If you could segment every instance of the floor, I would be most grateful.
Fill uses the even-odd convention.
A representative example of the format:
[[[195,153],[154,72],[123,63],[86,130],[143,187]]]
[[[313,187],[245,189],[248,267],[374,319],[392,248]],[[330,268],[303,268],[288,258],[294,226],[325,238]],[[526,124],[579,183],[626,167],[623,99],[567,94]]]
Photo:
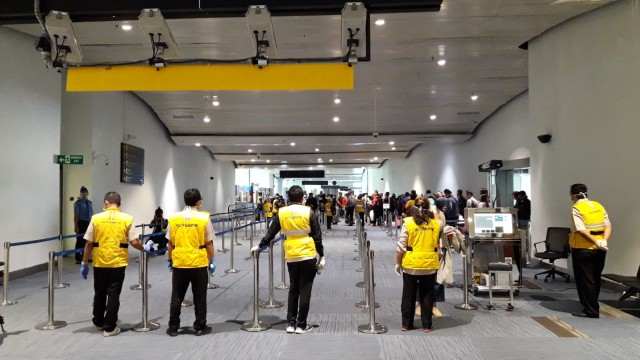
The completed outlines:
[[[417,331],[401,332],[399,311],[402,281],[394,272],[395,242],[383,229],[367,227],[367,235],[375,254],[375,296],[380,306],[376,311],[376,322],[388,327],[388,332],[378,335],[360,334],[356,327],[369,322],[369,311],[354,306],[365,294],[355,284],[363,279],[363,273],[354,271],[361,263],[354,260],[354,228],[339,224],[324,239],[327,266],[314,283],[309,323],[317,326],[312,332],[301,335],[285,334],[286,307],[260,311],[260,321],[273,325],[269,331],[251,333],[240,330],[240,325],[253,319],[253,274],[251,261],[247,259],[251,241],[241,239],[235,250],[234,267],[241,271],[225,275],[224,270],[230,267],[230,253],[217,253],[218,272],[212,281],[221,287],[208,291],[208,321],[214,333],[197,338],[188,330],[194,318],[192,307],[183,308],[181,334],[173,339],[165,334],[168,318],[171,274],[167,270],[165,256],[152,257],[149,262],[149,319],[160,323],[161,329],[144,333],[130,331],[141,319],[141,291],[128,289],[138,281],[137,255],[131,256],[121,300],[119,316],[123,333],[106,339],[91,323],[92,281],[81,279],[72,258],[65,259],[64,280],[72,285],[68,288],[55,290],[55,320],[67,321],[67,326],[56,330],[36,330],[33,326],[47,320],[47,276],[44,272],[10,282],[10,299],[19,303],[0,308],[0,314],[5,317],[7,334],[0,334],[0,359],[217,359],[439,359],[640,359],[640,319],[603,304],[601,319],[575,318],[569,313],[580,309],[574,284],[559,280],[547,283],[533,279],[534,268],[524,270],[525,284],[515,302],[515,311],[505,311],[507,303],[499,302],[496,310],[487,310],[488,297],[482,293],[469,296],[470,303],[478,306],[478,310],[458,310],[453,306],[463,302],[463,292],[459,286],[446,288],[446,302],[438,304],[445,316],[434,320],[434,332],[427,334]],[[260,259],[260,299],[268,299],[268,255],[263,253]],[[275,285],[281,283],[280,248],[276,246],[274,267]],[[462,283],[462,259],[454,254],[454,278],[458,284]],[[603,303],[610,303],[621,294],[616,291],[604,290],[601,297]],[[274,290],[275,300],[286,301],[286,291]],[[221,249],[220,239],[214,244]]]

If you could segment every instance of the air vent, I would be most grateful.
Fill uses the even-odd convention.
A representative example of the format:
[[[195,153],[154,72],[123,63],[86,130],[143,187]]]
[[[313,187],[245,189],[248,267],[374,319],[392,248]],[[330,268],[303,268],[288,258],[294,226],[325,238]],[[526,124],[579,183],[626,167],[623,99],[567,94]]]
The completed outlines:
[[[196,118],[192,115],[173,115],[173,118],[176,119],[193,119]]]
[[[481,113],[477,111],[469,111],[467,112],[457,112],[457,115],[478,115]]]

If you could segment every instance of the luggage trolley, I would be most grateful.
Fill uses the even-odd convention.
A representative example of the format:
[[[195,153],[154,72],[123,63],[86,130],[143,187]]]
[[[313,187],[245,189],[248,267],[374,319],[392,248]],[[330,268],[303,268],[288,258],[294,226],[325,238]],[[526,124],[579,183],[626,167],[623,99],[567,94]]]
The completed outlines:
[[[507,282],[499,281],[498,275],[489,265],[498,263],[511,266],[511,262],[505,262],[503,248],[505,244],[514,244],[518,250],[515,254],[520,254],[521,239],[517,224],[517,209],[513,208],[465,208],[465,220],[470,240],[473,271],[474,276],[472,291],[475,296],[480,292],[507,291],[512,295],[519,296],[519,290],[515,288],[511,276],[509,276]],[[500,274],[507,273],[503,269]]]

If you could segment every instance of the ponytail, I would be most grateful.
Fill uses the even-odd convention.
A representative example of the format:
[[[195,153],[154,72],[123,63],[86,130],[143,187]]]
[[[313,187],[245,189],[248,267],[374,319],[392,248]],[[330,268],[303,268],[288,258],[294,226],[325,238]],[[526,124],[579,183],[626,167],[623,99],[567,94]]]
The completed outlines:
[[[430,220],[435,218],[435,216],[428,208],[424,208],[416,206],[415,206],[411,208],[411,214],[409,214],[413,217],[414,221],[417,225],[428,224],[429,224]]]

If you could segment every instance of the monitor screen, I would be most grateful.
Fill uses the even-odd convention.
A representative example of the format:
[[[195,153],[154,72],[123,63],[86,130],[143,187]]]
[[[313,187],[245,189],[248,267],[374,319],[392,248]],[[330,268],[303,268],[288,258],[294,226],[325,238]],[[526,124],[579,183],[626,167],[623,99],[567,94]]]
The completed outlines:
[[[513,215],[510,213],[491,213],[475,212],[474,216],[475,234],[480,236],[485,235],[489,235],[499,233],[503,233],[510,234],[514,233],[513,222]]]

